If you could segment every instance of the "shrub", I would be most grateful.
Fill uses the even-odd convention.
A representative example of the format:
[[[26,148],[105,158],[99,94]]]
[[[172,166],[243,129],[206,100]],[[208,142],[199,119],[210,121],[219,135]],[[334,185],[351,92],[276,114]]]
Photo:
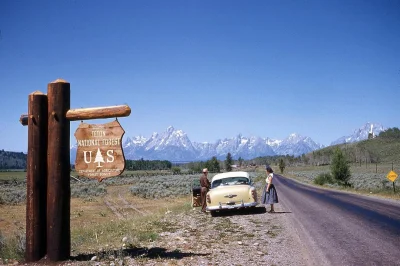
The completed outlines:
[[[138,180],[130,189],[132,195],[141,197],[146,198],[166,198],[187,195],[191,194],[191,188],[193,184],[199,180],[199,176],[195,175],[171,175],[169,176],[156,176],[150,177],[143,179]]]
[[[333,155],[331,165],[331,172],[333,177],[338,184],[341,185],[349,186],[350,185],[349,181],[351,176],[350,172],[350,168],[346,158],[344,154],[341,149],[337,148],[336,149]]]
[[[26,199],[26,187],[25,187],[18,185],[14,186],[10,185],[11,186],[1,186],[0,189],[0,193],[1,195],[0,200],[0,204],[3,205],[14,205],[19,204],[25,201]]]
[[[98,183],[88,183],[84,184],[74,184],[71,188],[71,197],[82,198],[87,198],[93,196],[98,196],[105,195],[107,191],[105,185],[101,184],[100,186]]]
[[[5,245],[5,241],[6,243],[5,238],[0,230],[0,251],[3,250],[3,249]]]
[[[172,170],[171,168],[173,175],[180,175],[181,173],[181,168],[177,167],[172,167]]]
[[[4,237],[1,231],[0,232],[0,258],[10,260],[16,260],[20,261],[23,260],[25,252],[25,247],[26,243],[25,232],[20,231],[22,232],[15,233],[15,235],[9,238]]]
[[[333,183],[333,179],[330,173],[322,173],[318,175],[317,176],[314,180],[313,182],[318,185],[323,185],[327,183],[331,184]]]
[[[286,166],[285,162],[282,157],[279,161],[279,168],[281,172],[282,173],[283,173]]]

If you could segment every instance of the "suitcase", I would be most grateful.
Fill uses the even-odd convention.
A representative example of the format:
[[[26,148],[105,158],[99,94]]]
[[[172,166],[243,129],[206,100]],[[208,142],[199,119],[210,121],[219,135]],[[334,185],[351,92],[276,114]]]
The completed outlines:
[[[197,207],[201,206],[201,187],[192,187],[192,207]]]

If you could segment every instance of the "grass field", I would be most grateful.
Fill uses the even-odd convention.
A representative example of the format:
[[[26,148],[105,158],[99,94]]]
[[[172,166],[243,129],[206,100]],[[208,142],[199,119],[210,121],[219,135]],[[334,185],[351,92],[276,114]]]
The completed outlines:
[[[21,170],[22,171],[18,171],[12,170],[14,171],[9,170],[11,171],[0,171],[0,181],[11,180],[16,180],[21,181],[26,179],[26,172]]]
[[[108,252],[113,253],[123,247],[139,247],[145,243],[155,241],[159,233],[166,229],[170,230],[174,226],[161,219],[170,213],[184,212],[191,209],[191,198],[187,195],[161,199],[145,199],[141,197],[133,196],[130,190],[131,185],[116,185],[108,186],[106,195],[93,197],[71,199],[71,243],[72,255],[93,254]],[[23,252],[24,244],[20,242],[25,236],[25,204],[5,205],[0,205],[0,258],[23,260]]]
[[[394,193],[393,187],[393,183],[386,178],[387,174],[392,170],[392,163],[382,164],[365,164],[365,163],[360,166],[359,164],[351,164],[350,167],[351,176],[350,181],[353,187],[341,187],[337,185],[327,184],[323,186],[335,189],[350,191],[358,193],[371,195],[372,194],[388,198],[400,199],[400,177],[394,182],[396,193]],[[314,179],[320,174],[330,172],[330,168],[329,164],[324,166],[314,166],[292,167],[286,168],[284,175],[309,184],[313,184]],[[400,165],[393,164],[393,170],[399,175],[400,173]]]
[[[26,180],[26,178],[27,172],[22,170],[18,171],[14,170],[4,171],[0,171],[0,181],[13,180],[21,181]],[[160,171],[158,170],[150,170],[146,171],[124,171],[122,175],[122,176],[126,177],[130,177],[141,176],[141,177],[159,175],[171,175],[172,172],[167,170]],[[75,171],[71,171],[71,176],[77,177],[78,176],[76,172]]]

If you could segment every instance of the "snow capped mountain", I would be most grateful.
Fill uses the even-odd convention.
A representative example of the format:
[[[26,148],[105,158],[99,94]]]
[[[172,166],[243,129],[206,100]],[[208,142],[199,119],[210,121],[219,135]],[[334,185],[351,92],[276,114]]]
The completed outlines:
[[[273,140],[268,138],[254,137],[246,137],[239,134],[232,138],[219,139],[214,143],[202,142],[204,143],[191,142],[186,133],[181,130],[177,130],[170,126],[162,133],[153,133],[151,137],[147,139],[143,136],[127,138],[123,145],[125,155],[126,159],[153,159],[177,161],[207,160],[214,156],[220,159],[225,159],[228,152],[235,158],[251,159],[260,156],[271,156],[279,154],[288,154],[296,156],[323,147],[307,137],[303,137],[293,134],[284,140]]]
[[[278,147],[282,141],[283,140],[275,140],[267,138],[266,140],[266,144],[272,147]]]
[[[296,155],[296,156],[313,151],[318,149],[323,148],[323,145],[317,143],[312,140],[311,138],[302,136],[295,133],[293,133],[287,138],[282,141],[276,146],[275,151],[278,154],[283,155],[287,154],[292,155]]]
[[[244,159],[252,159],[260,156],[291,155],[298,156],[309,152],[323,148],[324,146],[315,142],[311,138],[294,133],[289,135],[286,139],[278,140],[253,136],[247,138],[239,133],[236,137],[219,139],[214,143],[202,142],[204,143],[191,142],[185,131],[177,130],[171,126],[161,133],[154,132],[151,136],[147,138],[143,136],[127,137],[123,143],[124,154],[126,159],[137,160],[142,158],[148,160],[190,161],[201,160],[208,160],[214,156],[220,159],[224,160],[229,152],[236,159],[240,157]],[[375,123],[368,123],[353,132],[353,134],[334,141],[331,145],[342,143],[354,142],[367,139],[369,134],[376,136],[387,128],[379,124]],[[76,145],[71,146],[71,163],[75,163],[76,149]]]
[[[199,143],[193,142],[194,149],[198,151],[197,157],[200,158],[211,158],[214,156],[216,156],[216,144],[209,143],[207,142]]]
[[[371,132],[374,137],[379,135],[380,132],[387,130],[388,129],[378,123],[373,123],[367,122],[367,123],[358,129],[354,130],[353,134],[348,136],[344,136],[332,142],[331,145],[334,145],[346,143],[351,143],[359,141],[368,139],[369,132],[370,134]]]
[[[219,159],[225,159],[227,154],[230,153],[235,158],[241,157],[245,159],[253,158],[259,156],[271,155],[275,155],[275,154],[271,147],[267,145],[265,139],[257,137],[252,137],[248,138],[243,136],[240,134],[235,137],[217,140],[217,142],[213,144],[207,143],[194,143],[194,147],[200,152],[198,158],[203,160],[215,156]]]
[[[155,133],[148,139],[142,137],[138,138],[134,138],[137,142],[126,140],[123,147],[126,159],[141,159],[139,158],[159,160],[184,161],[191,160],[196,157],[196,151],[186,134],[181,130],[175,130],[171,125],[162,134]]]
[[[142,136],[137,136],[135,137],[131,137],[133,138],[127,137],[126,139],[123,143],[124,154],[126,158],[130,158],[141,159],[139,158],[135,158],[135,154],[140,150],[143,149],[144,146],[148,140],[148,139]]]
[[[239,135],[235,137],[230,139],[226,138],[222,140],[218,140],[217,143],[216,150],[217,156],[221,157],[222,156],[226,156],[230,152],[233,157],[234,155],[234,151],[236,151],[241,144],[242,141],[246,142],[246,140],[241,138],[243,138],[239,133]]]
[[[271,156],[276,155],[272,147],[267,144],[267,140],[259,137],[253,137],[255,136],[248,138],[241,137],[241,142],[237,149],[232,155],[233,157],[237,158],[241,157],[245,159],[256,158],[254,157],[263,156]]]

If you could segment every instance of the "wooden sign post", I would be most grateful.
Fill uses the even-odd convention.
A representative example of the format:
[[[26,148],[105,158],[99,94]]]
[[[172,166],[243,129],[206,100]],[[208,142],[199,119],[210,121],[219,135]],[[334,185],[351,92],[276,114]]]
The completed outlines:
[[[47,95],[37,91],[30,94],[28,100],[28,129],[28,145],[27,170],[27,189],[26,212],[26,246],[25,261],[30,262],[37,261],[46,255],[46,206],[47,184],[47,126],[48,122],[47,115]]]
[[[22,125],[28,125],[27,207],[26,212],[27,219],[26,230],[26,252],[25,257],[28,262],[40,260],[46,253],[49,261],[60,261],[67,260],[70,256],[71,249],[70,218],[70,121],[90,119],[111,118],[129,116],[132,110],[127,105],[78,109],[70,110],[70,84],[64,80],[58,78],[56,81],[49,83],[47,95],[40,93],[32,93],[29,97],[29,114],[21,116],[20,121]]]
[[[70,255],[70,209],[70,123],[67,119],[65,114],[70,108],[70,84],[63,80],[57,80],[48,84],[48,89],[47,93],[48,101],[48,123],[47,170],[47,255],[50,260],[59,261],[68,259]]]

